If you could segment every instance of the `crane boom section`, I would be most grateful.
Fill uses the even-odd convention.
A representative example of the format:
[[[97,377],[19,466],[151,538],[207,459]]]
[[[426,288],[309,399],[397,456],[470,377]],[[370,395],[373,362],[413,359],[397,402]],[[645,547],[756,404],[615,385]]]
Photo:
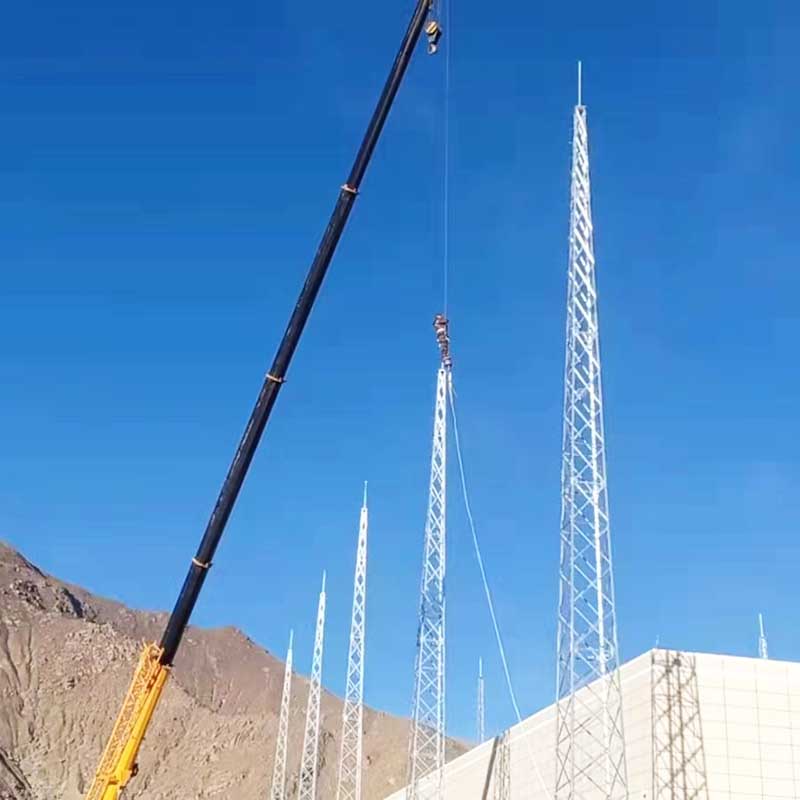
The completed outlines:
[[[413,13],[346,182],[341,188],[335,205],[271,366],[266,376],[207,525],[159,644],[148,645],[143,654],[86,800],[115,800],[136,771],[136,757],[215,554],[282,385],[294,354],[353,206],[363,178],[432,6],[433,0],[416,0]],[[437,23],[426,29],[430,52],[435,52],[441,31]]]
[[[86,796],[86,800],[117,800],[122,790],[136,773],[136,761],[140,747],[168,676],[169,668],[161,664],[162,649],[154,644],[147,644],[144,649],[92,784]]]

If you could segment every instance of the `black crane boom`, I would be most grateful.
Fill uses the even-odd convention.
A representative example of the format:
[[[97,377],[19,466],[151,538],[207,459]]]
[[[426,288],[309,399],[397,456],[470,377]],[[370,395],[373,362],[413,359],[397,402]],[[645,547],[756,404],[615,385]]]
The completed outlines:
[[[225,479],[204,533],[160,642],[162,665],[172,664],[226,525],[234,506],[284,380],[288,368],[340,238],[345,227],[366,170],[427,18],[431,0],[418,0],[416,7],[357,154],[346,183],[342,186],[336,203],[272,364],[266,375],[256,403]]]

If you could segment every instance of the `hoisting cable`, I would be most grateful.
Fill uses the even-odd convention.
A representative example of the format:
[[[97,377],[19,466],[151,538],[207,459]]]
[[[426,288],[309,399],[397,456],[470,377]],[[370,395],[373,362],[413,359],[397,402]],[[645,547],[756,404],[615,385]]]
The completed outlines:
[[[461,448],[455,403],[452,375],[449,384],[449,403],[453,425],[453,433],[464,505],[487,604],[493,627],[500,658],[511,703],[518,723],[523,720],[512,681],[506,652],[485,567],[470,503]],[[532,749],[529,737],[524,737],[532,764],[545,796],[550,800],[551,796],[543,779],[539,766]]]
[[[453,35],[449,0],[433,0],[442,12],[444,23],[449,29],[444,48],[444,81],[442,194],[443,208],[442,222],[443,226],[442,246],[443,266],[443,314],[447,319],[448,309],[450,258],[449,238],[450,224],[450,105],[451,83],[451,50]],[[492,623],[510,699],[518,724],[523,720],[514,689],[505,648],[483,559],[468,493],[455,405],[452,371],[448,383],[449,403],[462,493],[473,544],[483,586],[484,593]],[[552,800],[552,795],[545,783],[530,741],[530,737],[524,736],[527,751],[543,793],[547,800]],[[440,26],[429,29],[429,52],[436,52],[441,30]],[[432,41],[431,30],[438,37]]]

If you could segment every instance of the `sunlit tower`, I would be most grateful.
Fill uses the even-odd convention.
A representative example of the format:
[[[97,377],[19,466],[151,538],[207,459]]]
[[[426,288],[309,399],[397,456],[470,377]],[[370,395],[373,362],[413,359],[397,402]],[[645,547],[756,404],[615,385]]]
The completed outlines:
[[[759,613],[759,657],[763,659],[769,659],[768,650],[767,639],[764,626],[762,613]]]
[[[442,800],[444,785],[443,770],[445,758],[445,613],[446,521],[446,441],[447,433],[446,414],[452,364],[447,318],[438,314],[433,322],[441,357],[437,378],[428,509],[425,530],[418,627],[414,698],[409,755],[407,799],[412,800]]]
[[[560,588],[558,623],[557,694],[558,698],[556,800],[620,800],[628,797],[623,729],[611,543],[608,506],[599,338],[586,107],[582,104],[580,64],[577,101],[574,114],[571,184],[562,481]]]
[[[337,800],[361,800],[363,724],[363,673],[364,663],[366,580],[368,524],[367,487],[365,482],[363,502],[361,509],[356,559],[345,700],[343,708],[342,734],[337,791]]]
[[[285,800],[286,772],[288,744],[288,731],[291,693],[293,650],[293,631],[290,631],[289,644],[286,657],[276,745],[270,800]]]
[[[298,796],[298,800],[316,800],[316,788],[318,768],[319,735],[320,723],[321,685],[326,599],[325,584],[327,579],[323,571],[321,591],[319,597],[311,675],[309,683],[309,687]]]
[[[478,743],[485,741],[485,689],[482,658],[479,658],[478,673],[477,702],[477,731]]]

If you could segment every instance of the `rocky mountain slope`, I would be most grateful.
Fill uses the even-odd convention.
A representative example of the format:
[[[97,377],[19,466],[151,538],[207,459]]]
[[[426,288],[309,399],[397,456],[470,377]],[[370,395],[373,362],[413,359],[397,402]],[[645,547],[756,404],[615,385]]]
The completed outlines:
[[[44,574],[17,552],[0,541],[0,800],[81,800],[145,640],[158,640],[167,616],[131,610]],[[284,664],[233,628],[206,630],[189,628],[171,678],[140,755],[140,772],[125,794],[128,800],[181,800],[215,798],[263,800],[269,788]],[[367,708],[364,721],[365,800],[379,800],[404,784],[408,722]],[[334,799],[342,702],[328,693],[323,693],[318,797],[322,800]],[[307,688],[306,679],[294,676],[290,727],[288,797],[296,797]]]

